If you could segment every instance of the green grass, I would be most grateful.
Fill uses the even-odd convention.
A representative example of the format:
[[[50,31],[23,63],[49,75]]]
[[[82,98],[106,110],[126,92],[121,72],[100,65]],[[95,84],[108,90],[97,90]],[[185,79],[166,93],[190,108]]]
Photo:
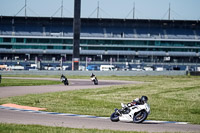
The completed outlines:
[[[29,77],[35,78],[33,77],[38,78],[60,78],[61,75],[2,75],[2,77],[28,77],[31,78]],[[88,79],[91,77],[89,76],[84,76],[70,75],[65,74],[66,77],[70,79]]]
[[[135,98],[146,94],[149,98],[149,102],[151,106],[151,113],[147,119],[155,120],[178,121],[188,122],[198,124],[200,124],[200,77],[184,76],[155,76],[125,77],[111,76],[109,77],[99,77],[99,79],[111,79],[126,80],[141,81],[145,82],[144,84],[115,86],[103,88],[71,91],[41,94],[27,95],[25,96],[0,99],[0,104],[5,103],[14,103],[22,105],[34,106],[47,108],[47,111],[59,112],[64,113],[69,113],[90,115],[101,116],[109,116],[114,110],[114,108],[120,108],[120,102],[127,103],[131,101]]]
[[[82,128],[83,129],[73,128],[56,127],[45,126],[35,125],[24,125],[20,124],[22,125],[14,124],[8,124],[0,123],[0,132],[3,133],[145,133],[143,132],[137,132],[133,131],[131,132],[121,131],[105,130],[92,129],[88,129]]]
[[[59,81],[41,80],[37,80],[21,79],[6,79],[4,78],[1,80],[0,87],[7,86],[28,86],[43,85],[50,85],[57,84],[61,84],[61,82]]]

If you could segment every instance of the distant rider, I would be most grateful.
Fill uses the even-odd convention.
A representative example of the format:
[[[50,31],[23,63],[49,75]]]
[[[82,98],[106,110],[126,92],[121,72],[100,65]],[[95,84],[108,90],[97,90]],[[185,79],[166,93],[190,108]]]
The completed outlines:
[[[60,78],[63,83],[67,78],[62,74]]]
[[[96,76],[92,73],[90,77],[92,77],[90,78],[94,77]]]

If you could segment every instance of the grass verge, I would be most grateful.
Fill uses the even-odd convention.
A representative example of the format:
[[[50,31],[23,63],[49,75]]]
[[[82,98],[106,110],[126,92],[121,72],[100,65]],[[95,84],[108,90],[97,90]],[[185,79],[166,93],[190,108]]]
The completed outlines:
[[[33,77],[38,78],[58,78],[59,79],[61,75],[3,75],[3,77],[28,77],[31,78],[29,77],[35,78]],[[89,76],[84,76],[70,75],[65,75],[67,78],[72,79],[88,79],[91,77]]]
[[[61,82],[59,81],[41,80],[37,80],[23,79],[2,79],[1,84],[0,82],[0,87],[7,86],[29,86],[44,85],[48,85],[61,84]]]
[[[105,130],[92,129],[88,129],[82,128],[83,129],[73,128],[56,127],[45,126],[35,125],[24,125],[12,124],[8,124],[0,123],[0,132],[3,133],[145,133],[143,132],[137,132],[133,131],[131,132],[121,131]]]
[[[178,121],[188,122],[198,124],[200,124],[200,77],[184,76],[152,76],[130,77],[124,77],[112,76],[110,77],[101,77],[107,79],[129,80],[138,81],[143,81],[148,83],[143,84],[131,85],[115,86],[103,88],[71,91],[51,93],[32,95],[27,95],[25,96],[0,99],[0,104],[5,103],[13,103],[17,104],[30,106],[43,107],[48,109],[47,111],[59,112],[64,113],[69,113],[90,115],[101,116],[109,116],[114,110],[114,108],[120,108],[120,102],[127,103],[131,101],[135,98],[146,94],[149,98],[149,102],[151,106],[151,113],[147,119],[155,120]]]

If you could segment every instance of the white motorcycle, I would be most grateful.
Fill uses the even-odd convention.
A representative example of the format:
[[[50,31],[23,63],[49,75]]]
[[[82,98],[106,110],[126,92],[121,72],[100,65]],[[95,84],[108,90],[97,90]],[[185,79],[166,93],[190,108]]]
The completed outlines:
[[[123,104],[124,103],[121,103],[122,109],[118,110],[120,109],[115,109],[115,111],[111,116],[110,118],[112,122],[124,121],[128,122],[141,123],[145,120],[147,119],[147,117],[150,113],[150,105],[147,103],[143,103],[145,104],[131,106]]]
[[[91,81],[95,84],[93,85],[98,85],[98,81],[96,76],[93,74],[91,76]]]
[[[64,85],[69,85],[68,79],[62,74],[60,79],[62,83],[63,81]]]

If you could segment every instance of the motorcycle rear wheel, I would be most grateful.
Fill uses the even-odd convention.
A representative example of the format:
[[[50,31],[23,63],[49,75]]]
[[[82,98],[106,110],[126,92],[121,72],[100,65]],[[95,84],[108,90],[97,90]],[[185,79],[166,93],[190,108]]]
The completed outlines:
[[[119,113],[118,115],[115,111],[110,117],[110,120],[113,122],[118,122],[119,120]]]
[[[146,121],[146,119],[148,115],[148,113],[144,110],[143,110],[139,112],[134,115],[133,120],[134,123],[142,123],[145,119]]]
[[[98,80],[94,80],[94,85],[98,85]]]
[[[65,80],[64,85],[69,85],[68,81],[66,81]]]

